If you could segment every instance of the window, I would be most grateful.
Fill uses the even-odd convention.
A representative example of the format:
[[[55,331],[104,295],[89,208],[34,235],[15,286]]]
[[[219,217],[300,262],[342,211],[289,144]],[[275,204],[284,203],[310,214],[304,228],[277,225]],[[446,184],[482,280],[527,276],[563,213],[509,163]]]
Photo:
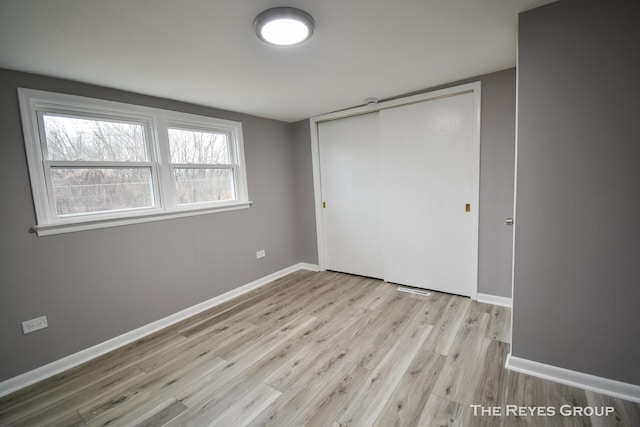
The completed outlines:
[[[249,207],[245,172],[241,123],[146,107],[27,89],[18,89],[32,190],[37,217],[36,232],[40,235],[119,225]]]
[[[179,205],[186,205],[207,202],[230,200],[235,199],[235,187],[234,183],[235,167],[231,160],[231,152],[229,144],[229,135],[223,133],[207,132],[170,128],[168,132],[172,173],[174,180],[177,199]]]
[[[97,213],[136,209],[151,208],[155,206],[155,198],[152,175],[153,165],[149,160],[143,124],[64,116],[58,114],[44,113],[42,117],[44,130],[43,165],[50,183],[51,198],[58,218]]]

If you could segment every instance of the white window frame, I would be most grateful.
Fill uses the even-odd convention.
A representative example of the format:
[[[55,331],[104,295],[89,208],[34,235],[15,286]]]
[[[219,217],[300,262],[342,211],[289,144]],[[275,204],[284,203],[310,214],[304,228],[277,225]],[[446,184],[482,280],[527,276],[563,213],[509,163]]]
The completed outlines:
[[[37,223],[33,228],[38,236],[71,232],[212,213],[247,208],[251,206],[248,195],[242,129],[242,123],[228,120],[118,102],[30,89],[18,88],[18,92],[27,160]],[[59,217],[55,209],[49,170],[52,164],[61,166],[90,167],[102,166],[139,167],[150,168],[151,172],[154,204],[150,207]],[[149,158],[144,162],[72,162],[47,160],[45,156],[46,145],[42,116],[48,113],[65,115],[73,117],[114,120],[122,122],[140,124],[144,127],[145,142]],[[170,161],[168,134],[169,128],[220,133],[228,134],[231,164],[221,165],[205,165],[209,167],[224,167],[234,170],[235,200],[178,205],[173,180],[173,165]]]

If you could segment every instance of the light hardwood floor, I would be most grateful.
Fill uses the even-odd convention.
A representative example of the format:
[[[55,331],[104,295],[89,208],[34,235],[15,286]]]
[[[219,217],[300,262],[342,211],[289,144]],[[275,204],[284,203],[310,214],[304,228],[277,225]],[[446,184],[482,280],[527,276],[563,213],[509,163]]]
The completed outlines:
[[[510,332],[510,314],[507,308],[477,303],[466,298],[434,292],[427,297],[397,292],[395,286],[376,280],[330,272],[299,271],[95,360],[0,399],[0,424],[15,426],[137,425],[142,426],[329,426],[543,426],[640,426],[640,405],[504,370]],[[564,404],[575,406],[613,406],[616,412],[608,417],[474,416],[471,404],[500,407],[504,411],[507,405],[553,407],[558,409]]]

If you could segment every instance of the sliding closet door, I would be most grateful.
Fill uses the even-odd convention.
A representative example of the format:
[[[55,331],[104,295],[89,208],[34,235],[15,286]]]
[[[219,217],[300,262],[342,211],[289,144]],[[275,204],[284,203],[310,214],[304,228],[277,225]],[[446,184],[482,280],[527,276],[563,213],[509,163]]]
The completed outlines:
[[[381,221],[384,225],[382,239],[384,266],[384,277],[387,281],[463,295],[472,295],[477,283],[477,263],[474,256],[473,218],[479,208],[473,202],[474,146],[474,94],[467,93],[384,110],[380,112],[381,158]]]
[[[378,278],[383,278],[379,210],[379,141],[378,112],[320,123],[318,127],[318,133],[321,169],[321,177],[326,257],[326,269]]]

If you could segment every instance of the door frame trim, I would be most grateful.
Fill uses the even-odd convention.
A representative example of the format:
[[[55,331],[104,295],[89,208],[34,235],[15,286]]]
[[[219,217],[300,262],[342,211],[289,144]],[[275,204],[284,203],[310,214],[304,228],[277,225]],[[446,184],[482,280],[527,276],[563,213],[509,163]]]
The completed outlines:
[[[468,93],[474,93],[474,115],[473,136],[472,197],[471,204],[476,207],[472,212],[472,249],[474,254],[471,267],[475,273],[475,284],[472,288],[471,298],[476,300],[478,291],[478,248],[479,214],[480,155],[480,125],[481,81],[474,82],[410,96],[396,98],[374,104],[347,109],[316,116],[310,118],[310,133],[313,174],[318,254],[318,262],[320,270],[326,270],[326,239],[323,208],[318,127],[319,123],[365,114],[381,111],[387,109]]]

